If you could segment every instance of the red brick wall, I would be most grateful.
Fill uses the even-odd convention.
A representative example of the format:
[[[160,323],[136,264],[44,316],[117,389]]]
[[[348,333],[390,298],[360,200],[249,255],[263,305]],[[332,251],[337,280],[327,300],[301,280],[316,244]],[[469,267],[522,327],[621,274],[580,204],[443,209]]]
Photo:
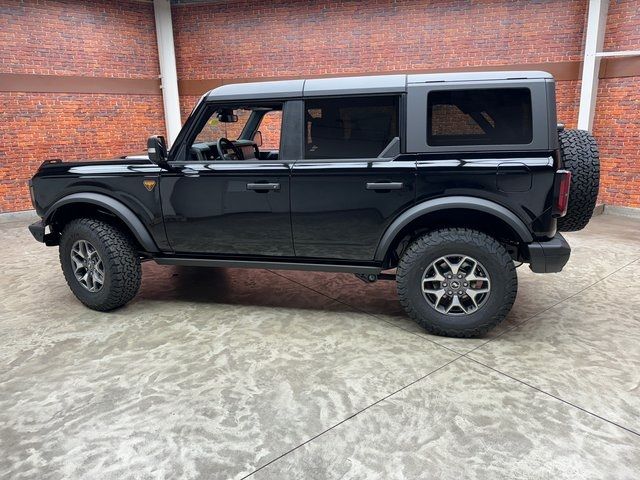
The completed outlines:
[[[152,4],[133,1],[123,1],[115,2],[108,0],[89,1],[71,0],[64,1],[2,0],[0,4],[0,43],[3,53],[3,60],[0,64],[0,72],[5,73],[25,73],[100,76],[135,78],[148,78],[159,73],[156,49],[156,39]]]
[[[600,79],[594,129],[594,133],[599,143],[602,163],[600,199],[605,204],[640,207],[640,77]]]
[[[456,67],[580,60],[586,5],[585,0],[498,0],[476,1],[451,0],[411,1],[373,0],[324,2],[295,0],[268,2],[245,0],[211,4],[177,5],[173,9],[178,75],[182,79],[225,78],[377,72]]]
[[[296,76],[330,74],[349,74],[489,65],[576,61],[581,58],[587,2],[580,0],[531,1],[525,0],[507,2],[503,0],[477,1],[446,0],[395,2],[389,0],[338,2],[323,2],[292,0],[277,3],[246,0],[212,4],[176,5],[173,10],[178,76],[182,80]],[[558,83],[558,116],[569,127],[576,126],[579,82]],[[181,97],[183,116],[189,112],[198,97]]]
[[[118,155],[145,151],[146,139],[151,134],[163,132],[163,114],[161,97],[153,95],[53,94],[0,92],[0,211],[17,211],[31,208],[26,182],[44,159],[59,158],[68,160],[113,158]]]
[[[231,0],[224,2],[177,5],[172,7],[178,72],[180,80],[346,74],[493,65],[580,61],[583,45],[587,2],[583,0],[408,0],[330,1],[294,0],[259,2],[252,0]],[[0,0],[0,73],[15,73],[156,79],[158,67],[152,3],[137,1],[91,1]],[[142,149],[147,134],[164,132],[161,97],[152,95],[26,94],[0,92],[0,212],[30,208],[25,182],[42,159],[60,156],[66,159],[105,158]],[[638,177],[640,127],[638,123],[639,77],[602,79],[594,128],[603,154],[603,202],[640,207]],[[640,11],[637,0],[611,0],[604,50],[635,49],[640,42]],[[580,81],[559,81],[557,92],[559,120],[573,128],[577,122]],[[199,96],[181,96],[181,113],[185,119]]]
[[[594,134],[598,140],[601,154],[602,164],[600,199],[605,204],[640,207],[640,76],[620,78],[601,79],[599,86],[594,127]],[[604,46],[604,51],[638,50],[640,43],[640,3],[636,0],[610,0]]]
[[[563,123],[564,123],[567,128],[575,128],[577,124],[580,90],[580,81],[561,81],[556,84],[557,121]]]
[[[184,95],[180,95],[180,102],[181,116],[183,123],[186,119],[200,98],[200,96]]]
[[[159,72],[152,4],[133,1],[34,1],[0,0],[0,73],[130,78],[157,78]],[[57,157],[69,160],[90,158],[104,159],[145,149],[147,135],[164,132],[161,95],[136,95],[0,92],[0,212],[22,210],[31,208],[26,181],[44,159]]]
[[[610,0],[607,21],[607,25],[604,42],[604,51],[612,51],[637,50],[640,45],[640,5],[638,0]]]
[[[475,0],[432,0],[397,2],[389,0],[320,2],[299,0],[268,2],[239,0],[213,4],[178,5],[173,8],[178,74],[181,79],[243,78],[361,73],[509,64],[580,61],[584,42],[587,0]],[[602,158],[602,183],[601,200],[607,203],[640,207],[638,166],[640,162],[639,148],[638,111],[638,78],[602,79],[594,132],[601,146]],[[604,50],[637,49],[640,44],[640,8],[637,0],[611,0]],[[579,101],[580,81],[559,81],[557,85],[558,119],[570,128],[576,127]],[[188,111],[198,97],[183,97],[183,110]]]

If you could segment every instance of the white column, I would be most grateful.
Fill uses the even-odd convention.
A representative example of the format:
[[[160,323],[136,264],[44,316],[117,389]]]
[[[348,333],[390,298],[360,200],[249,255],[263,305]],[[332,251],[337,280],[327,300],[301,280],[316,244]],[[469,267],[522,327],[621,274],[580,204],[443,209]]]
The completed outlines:
[[[177,76],[175,56],[170,0],[154,0],[154,11],[160,69],[161,86],[163,98],[165,123],[168,147],[172,144],[181,129],[181,123],[179,99]]]
[[[601,57],[597,54],[602,51],[609,3],[609,0],[589,0],[587,28],[585,44],[578,121],[578,128],[590,131],[592,130],[598,86],[598,77]]]

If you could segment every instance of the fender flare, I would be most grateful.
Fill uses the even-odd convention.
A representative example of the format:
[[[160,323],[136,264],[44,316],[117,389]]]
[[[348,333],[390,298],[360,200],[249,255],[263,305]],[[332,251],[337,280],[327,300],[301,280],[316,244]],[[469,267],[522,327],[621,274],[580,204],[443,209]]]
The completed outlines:
[[[384,261],[388,250],[401,230],[412,221],[424,215],[438,211],[461,208],[478,211],[490,214],[501,220],[511,227],[524,243],[529,243],[534,241],[530,231],[522,220],[515,214],[503,206],[492,201],[475,197],[461,196],[450,197],[428,200],[412,207],[404,212],[396,218],[383,234],[378,244],[375,255],[375,261]]]
[[[146,252],[155,253],[160,252],[153,239],[144,225],[134,212],[122,202],[104,194],[87,192],[85,193],[76,193],[68,195],[60,199],[48,208],[43,217],[43,221],[44,225],[49,224],[51,218],[59,208],[65,205],[76,203],[89,203],[100,207],[110,212],[123,221]]]

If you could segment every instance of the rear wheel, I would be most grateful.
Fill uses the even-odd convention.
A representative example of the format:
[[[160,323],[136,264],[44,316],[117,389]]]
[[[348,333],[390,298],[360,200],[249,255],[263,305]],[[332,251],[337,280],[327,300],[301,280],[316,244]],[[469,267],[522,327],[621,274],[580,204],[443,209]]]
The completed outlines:
[[[483,233],[469,229],[456,228],[433,231],[419,238],[410,245],[401,258],[397,272],[398,290],[401,303],[409,315],[428,331],[434,334],[457,337],[468,337],[482,335],[502,321],[511,309],[517,292],[517,278],[513,261],[504,247],[496,240]]]
[[[127,236],[117,228],[100,220],[88,218],[72,220],[63,230],[59,250],[61,265],[67,282],[73,293],[83,304],[95,310],[104,311],[112,310],[125,304],[136,295],[141,283],[141,270],[140,259],[133,244]]]

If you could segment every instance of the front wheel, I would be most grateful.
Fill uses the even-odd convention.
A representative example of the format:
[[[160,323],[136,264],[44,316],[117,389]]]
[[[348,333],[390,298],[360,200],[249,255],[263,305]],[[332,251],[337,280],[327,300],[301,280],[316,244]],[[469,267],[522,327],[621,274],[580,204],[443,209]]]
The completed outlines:
[[[428,331],[433,334],[456,337],[469,337],[482,335],[502,321],[512,308],[517,292],[517,277],[512,259],[504,247],[495,239],[479,231],[460,228],[452,228],[433,231],[415,240],[403,254],[397,269],[397,284],[401,303],[409,315]]]
[[[130,239],[119,229],[103,221],[90,218],[82,218],[71,221],[63,230],[59,248],[60,260],[64,275],[71,290],[80,301],[91,309],[102,311],[112,310],[125,304],[137,294],[141,281],[141,268],[140,259]]]

